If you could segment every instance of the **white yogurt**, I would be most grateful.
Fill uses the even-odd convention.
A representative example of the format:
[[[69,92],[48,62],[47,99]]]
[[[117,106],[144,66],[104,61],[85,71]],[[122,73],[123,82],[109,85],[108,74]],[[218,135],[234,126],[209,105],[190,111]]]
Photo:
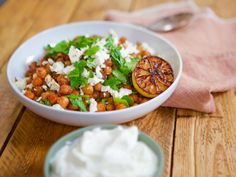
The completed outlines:
[[[83,135],[72,143],[66,145],[57,152],[51,164],[52,166],[52,176],[55,177],[153,177],[157,169],[157,165],[158,161],[157,157],[151,149],[144,143],[138,140],[138,131],[137,127],[133,127],[127,128],[119,127],[110,130],[97,128],[93,130],[85,132]]]

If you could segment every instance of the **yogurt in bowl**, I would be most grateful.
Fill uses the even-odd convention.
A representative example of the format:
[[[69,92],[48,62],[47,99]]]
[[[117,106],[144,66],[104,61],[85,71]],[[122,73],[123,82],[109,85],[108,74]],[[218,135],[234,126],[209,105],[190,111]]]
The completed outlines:
[[[58,141],[50,150],[47,156],[44,169],[45,177],[60,177],[64,176],[71,177],[121,177],[158,177],[161,175],[163,166],[163,153],[159,145],[154,142],[146,135],[138,131],[137,127],[128,127],[108,125],[104,125],[100,126],[93,126],[78,130],[67,135]]]

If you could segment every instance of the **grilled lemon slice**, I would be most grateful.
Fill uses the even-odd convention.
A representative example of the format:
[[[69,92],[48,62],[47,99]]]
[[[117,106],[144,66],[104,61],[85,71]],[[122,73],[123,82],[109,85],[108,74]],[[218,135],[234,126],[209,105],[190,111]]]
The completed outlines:
[[[163,59],[159,57],[155,56],[145,56],[138,62],[132,74],[132,80],[134,88],[142,95],[145,97],[152,98],[158,95],[163,92],[172,84],[174,80],[173,71],[169,63]]]

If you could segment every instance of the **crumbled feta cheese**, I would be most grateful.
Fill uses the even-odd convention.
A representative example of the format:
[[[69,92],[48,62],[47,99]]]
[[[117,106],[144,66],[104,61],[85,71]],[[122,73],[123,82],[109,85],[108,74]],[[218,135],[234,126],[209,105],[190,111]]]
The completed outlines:
[[[32,89],[33,87],[32,83],[31,83],[25,86],[27,87],[24,88]]]
[[[95,74],[93,78],[89,78],[88,80],[88,84],[92,85],[93,86],[100,82],[103,83],[104,81],[105,80],[98,78]]]
[[[49,63],[49,62],[45,60],[45,61],[42,62],[42,65],[45,65]]]
[[[61,110],[63,110],[65,109],[61,107],[60,104],[56,104],[52,105],[53,108]]]
[[[93,86],[94,85],[100,82],[103,83],[104,82],[103,75],[101,72],[101,69],[98,65],[95,70],[95,74],[93,78],[89,78],[88,81],[89,84]]]
[[[40,97],[35,101],[39,102],[42,98],[43,97]]]
[[[54,62],[53,59],[49,58],[48,59],[48,62],[51,66]]]
[[[63,69],[63,73],[67,75],[73,70],[76,68],[72,65],[69,66],[67,66]]]
[[[60,87],[58,83],[48,74],[45,78],[45,81],[48,86],[49,88],[50,86],[50,90],[52,90],[59,91]]]
[[[97,110],[97,103],[95,99],[93,98],[90,99],[89,111],[92,112],[96,112]]]
[[[134,45],[131,43],[127,41],[126,42],[122,48],[120,52],[121,52],[121,56],[124,58],[129,60],[130,59],[130,55],[132,54],[136,54],[139,53],[139,52],[136,47],[136,45]]]
[[[87,69],[84,68],[83,73],[82,71],[82,76],[86,78],[88,78],[89,74],[89,71],[88,73]]]
[[[83,48],[80,50],[73,46],[71,46],[69,50],[69,54],[68,54],[70,59],[72,63],[76,63],[75,62],[80,60],[80,58],[83,54],[87,48]]]
[[[118,91],[114,90],[109,86],[102,86],[101,90],[102,92],[106,92],[106,91],[110,93],[113,97],[117,98],[121,98],[126,95],[130,95],[132,92],[133,91],[125,88],[122,88]]]
[[[110,29],[110,33],[112,36],[114,40],[114,44],[117,45],[119,41],[119,38],[117,33],[112,29]]]
[[[95,55],[95,59],[93,63],[96,65],[94,66],[99,66],[103,68],[105,67],[105,63],[104,65],[105,60],[109,59],[110,56],[109,55],[107,51],[100,48],[99,50]]]
[[[38,76],[37,75],[35,72],[33,75],[33,79],[34,79]]]
[[[20,89],[21,90],[25,89],[27,82],[26,83],[26,78],[23,79],[15,81],[15,83],[16,87]]]
[[[84,95],[84,93],[82,89],[82,86],[79,87],[80,91],[80,95]]]
[[[42,85],[42,87],[46,92],[47,90],[48,89],[46,85]]]
[[[55,64],[54,62],[52,66],[50,66],[51,71],[56,72],[58,74],[62,74],[64,69],[64,65],[63,62],[55,62]]]
[[[150,52],[151,55],[154,55],[155,54],[155,50],[148,45],[148,44],[144,42],[143,44],[142,42],[142,45],[143,49],[149,52]]]

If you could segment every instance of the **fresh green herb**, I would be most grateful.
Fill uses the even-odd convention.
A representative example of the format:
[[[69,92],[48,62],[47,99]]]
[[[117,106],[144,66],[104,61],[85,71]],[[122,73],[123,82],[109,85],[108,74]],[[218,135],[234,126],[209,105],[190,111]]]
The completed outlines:
[[[110,33],[106,39],[106,44],[104,45],[107,49],[111,49],[112,48],[114,44],[114,40],[111,34]]]
[[[128,95],[126,95],[122,97],[122,99],[126,100],[130,106],[134,104],[133,98],[132,100]]]
[[[99,50],[99,46],[94,46],[90,48],[83,54],[86,56],[91,56],[95,55],[98,51]]]
[[[110,86],[112,89],[117,90],[118,90],[121,83],[121,82],[118,78],[114,77],[112,77],[108,78],[108,79],[104,81],[103,85],[108,86]]]
[[[124,99],[120,98],[113,98],[114,102],[124,104],[128,107],[129,106],[128,102]]]
[[[123,83],[126,83],[127,81],[126,77],[121,71],[117,70],[113,70],[112,73],[113,75]]]
[[[81,108],[80,109],[80,111],[84,112],[88,112],[86,107],[81,97],[73,94],[66,96],[68,97],[70,101],[73,106]]]
[[[84,68],[86,65],[86,61],[82,60],[80,62],[76,62],[75,65],[74,63],[75,69],[70,72],[68,76],[70,81],[70,85],[74,88],[78,88],[80,85],[84,85],[87,84],[87,79],[83,77],[82,78],[82,73],[84,69]]]
[[[69,53],[69,49],[72,44],[71,41],[62,41],[58,43],[54,46],[56,47],[52,47],[49,45],[48,44],[45,48],[46,54],[48,57],[55,57],[57,53],[62,53],[67,54]]]
[[[113,47],[111,50],[110,54],[111,56],[112,61],[116,64],[115,65],[119,67],[123,65],[124,64],[124,60],[121,55],[120,49],[117,47]]]
[[[108,99],[104,98],[100,101],[104,104],[108,103],[107,102],[107,100]]]
[[[49,106],[51,105],[49,101],[45,99],[42,99],[38,102],[41,104]]]
[[[91,47],[93,43],[94,44],[95,43],[97,39],[92,37],[79,36],[73,41],[73,45],[80,49],[83,48],[87,47]]]
[[[87,62],[87,67],[91,69],[94,68],[95,68],[95,64],[93,63],[95,59],[96,58],[90,57],[88,57]]]

